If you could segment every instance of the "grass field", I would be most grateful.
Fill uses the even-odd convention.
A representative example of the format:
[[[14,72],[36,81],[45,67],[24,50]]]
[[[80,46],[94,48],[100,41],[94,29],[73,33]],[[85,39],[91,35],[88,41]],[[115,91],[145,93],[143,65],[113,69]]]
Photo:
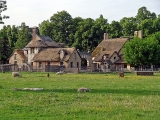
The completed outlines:
[[[60,120],[160,120],[160,73],[157,73],[153,76],[137,76],[133,73],[125,73],[124,78],[119,78],[117,73],[99,74],[101,73],[88,73],[55,75],[55,73],[51,73],[49,78],[46,77],[47,73],[43,72],[42,73],[34,72],[30,73],[22,72],[22,78],[13,78],[10,71],[5,73],[0,73],[0,120]],[[44,88],[44,91],[16,90],[12,89],[15,88]],[[91,92],[82,93],[78,93],[77,89],[81,87],[91,88]]]

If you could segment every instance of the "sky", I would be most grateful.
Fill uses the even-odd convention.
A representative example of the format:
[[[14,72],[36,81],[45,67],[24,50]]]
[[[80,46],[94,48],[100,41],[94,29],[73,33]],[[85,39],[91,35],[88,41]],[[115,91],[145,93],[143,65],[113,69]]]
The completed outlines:
[[[5,19],[2,21],[6,23],[4,24],[0,24],[0,29],[3,28],[3,25],[13,25],[20,26],[23,21],[26,25],[30,27],[37,26],[43,22],[45,20],[49,20],[51,16],[52,16],[58,12],[60,12],[64,10],[68,12],[72,17],[73,18],[77,17],[88,18],[96,19],[97,18],[102,14],[105,19],[108,19],[109,24],[112,20],[119,21],[124,17],[135,17],[138,11],[138,9],[144,6],[151,12],[155,12],[157,16],[159,13],[160,15],[160,0],[6,0],[7,2],[7,10],[1,13],[1,16],[6,15],[10,17],[9,19]]]

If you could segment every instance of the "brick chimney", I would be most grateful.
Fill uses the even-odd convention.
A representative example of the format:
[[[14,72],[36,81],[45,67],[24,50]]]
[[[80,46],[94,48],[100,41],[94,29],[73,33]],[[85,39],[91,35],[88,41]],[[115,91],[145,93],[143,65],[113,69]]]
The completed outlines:
[[[32,36],[32,40],[36,40],[36,35],[40,33],[39,32],[38,27],[34,26],[35,27],[31,28],[32,32],[31,30],[32,34],[31,32]]]
[[[140,31],[134,31],[134,36],[136,36],[140,38],[141,40],[143,38],[143,34],[142,30],[138,30]]]
[[[104,40],[110,39],[109,38],[109,37],[108,33],[104,33]]]
[[[143,38],[143,34],[142,30],[139,30],[138,32],[138,36],[141,40]]]

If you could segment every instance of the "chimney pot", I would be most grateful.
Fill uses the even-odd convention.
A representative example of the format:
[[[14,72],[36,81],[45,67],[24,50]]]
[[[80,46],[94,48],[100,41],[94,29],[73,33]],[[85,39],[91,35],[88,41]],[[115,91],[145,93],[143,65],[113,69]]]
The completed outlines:
[[[105,40],[109,39],[108,34],[109,33],[104,33],[104,40]]]

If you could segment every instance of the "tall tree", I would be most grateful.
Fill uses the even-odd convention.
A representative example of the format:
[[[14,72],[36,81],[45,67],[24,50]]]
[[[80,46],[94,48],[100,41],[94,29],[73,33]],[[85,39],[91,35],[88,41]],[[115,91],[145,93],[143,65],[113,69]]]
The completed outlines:
[[[160,46],[159,42],[156,38],[155,35],[152,35],[148,37],[143,39],[138,38],[134,38],[133,40],[128,41],[125,45],[123,49],[124,57],[124,58],[129,64],[136,65],[155,65],[160,63],[159,61],[160,57]]]
[[[95,20],[94,25],[93,27],[95,31],[94,36],[95,39],[98,39],[94,42],[98,42],[94,45],[97,46],[97,43],[101,42],[101,41],[103,38],[103,34],[107,32],[107,29],[109,26],[108,20],[103,17],[103,15],[99,15],[101,16]]]
[[[153,32],[154,34],[155,29],[154,31],[153,24],[153,20],[149,19],[146,19],[142,21],[141,22],[138,27],[138,29],[143,31],[143,37],[146,37],[152,34]]]
[[[129,18],[125,17],[120,20],[120,24],[122,28],[122,35],[125,36],[133,36],[134,35],[134,31],[137,29],[136,18],[132,17]]]
[[[76,47],[77,48],[81,47],[77,44],[80,43],[78,41],[80,40],[74,38],[79,38],[80,33],[76,31],[80,30],[79,29],[79,27],[80,23],[84,21],[84,19],[80,17],[76,17],[72,19],[72,27],[69,37],[70,38],[69,42],[70,42],[69,46]]]
[[[43,21],[40,25],[39,23],[40,33],[40,35],[45,36],[52,36],[53,25],[52,27],[51,22],[48,21],[50,20],[45,20],[47,21]]]
[[[160,31],[160,17],[156,18],[153,22],[153,28],[155,32],[156,32]]]
[[[16,41],[17,43],[18,35],[18,26],[17,28],[14,24],[11,29],[11,41],[9,41],[11,46],[12,51],[15,47]]]
[[[87,51],[88,49],[92,49],[93,45],[92,47],[93,37],[94,30],[93,32],[92,28],[94,24],[94,20],[90,18],[86,18],[88,19],[85,19],[81,22],[79,22],[79,26],[77,31],[76,32],[74,37],[75,39],[73,46],[75,47],[79,47],[77,48],[83,51]]]
[[[119,22],[117,21],[112,21],[112,22],[110,25],[109,23],[109,27],[107,31],[108,31],[110,39],[111,38],[118,38],[122,36],[122,28]]]
[[[156,14],[153,12],[152,14],[151,12],[147,10],[147,8],[143,6],[144,7],[139,8],[138,11],[138,12],[136,16],[137,23],[140,24],[143,20],[148,19],[152,20],[156,19]]]
[[[3,26],[3,28],[0,32],[0,63],[5,64],[9,62],[7,60],[10,54],[10,49],[9,42],[7,38],[7,27],[5,26]]]
[[[60,11],[62,12],[58,12],[57,14],[54,14],[50,19],[52,27],[53,25],[52,31],[52,35],[53,33],[52,39],[58,42],[62,43],[66,43],[70,40],[69,36],[71,32],[72,28],[72,18],[70,14],[66,11]]]
[[[11,27],[9,24],[6,28],[6,35],[8,36],[6,36],[8,40],[10,49],[9,52],[11,54],[13,50],[12,48],[15,46],[13,46],[12,35],[11,30],[12,32]]]
[[[31,35],[30,35],[28,26],[25,25],[25,23],[22,23],[21,26],[18,27],[19,31],[18,29],[18,38],[16,42],[15,47],[16,49],[20,49],[24,48],[31,39]]]

